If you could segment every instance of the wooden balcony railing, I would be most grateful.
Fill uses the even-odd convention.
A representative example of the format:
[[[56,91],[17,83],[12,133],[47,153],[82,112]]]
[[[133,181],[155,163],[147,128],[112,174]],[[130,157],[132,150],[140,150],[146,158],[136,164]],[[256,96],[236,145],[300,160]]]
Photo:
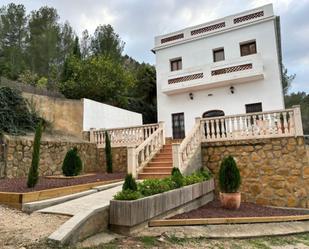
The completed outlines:
[[[112,147],[129,146],[137,146],[144,141],[159,128],[159,124],[150,124],[148,125],[137,126],[109,129],[100,129],[98,130],[94,129],[90,129],[90,142],[95,142],[98,147],[105,147],[105,131],[107,131],[109,135],[111,142]]]

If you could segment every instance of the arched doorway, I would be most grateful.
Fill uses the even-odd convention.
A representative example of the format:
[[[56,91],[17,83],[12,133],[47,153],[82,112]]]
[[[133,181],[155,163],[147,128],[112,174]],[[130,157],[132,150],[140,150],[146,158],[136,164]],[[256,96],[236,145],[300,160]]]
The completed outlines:
[[[205,132],[205,136],[207,137],[209,136],[213,138],[216,137],[216,138],[221,137],[223,136],[222,125],[221,120],[219,120],[219,130],[216,125],[214,125],[213,129],[211,125],[207,126],[207,125],[205,122],[204,128]],[[220,110],[210,110],[205,112],[204,112],[202,116],[204,118],[208,118],[225,116],[225,115],[224,111]],[[224,129],[226,131],[225,124],[226,123],[223,123]],[[225,133],[226,135],[226,132],[223,132]]]

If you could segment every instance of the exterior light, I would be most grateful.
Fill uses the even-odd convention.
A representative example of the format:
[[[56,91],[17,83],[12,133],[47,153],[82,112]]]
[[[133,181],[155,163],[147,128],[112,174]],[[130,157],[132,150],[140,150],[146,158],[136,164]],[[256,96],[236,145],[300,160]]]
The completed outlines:
[[[189,93],[189,96],[192,101],[194,98],[194,97],[193,93]]]
[[[235,91],[235,90],[234,86],[232,86],[230,87],[230,91],[233,95]]]

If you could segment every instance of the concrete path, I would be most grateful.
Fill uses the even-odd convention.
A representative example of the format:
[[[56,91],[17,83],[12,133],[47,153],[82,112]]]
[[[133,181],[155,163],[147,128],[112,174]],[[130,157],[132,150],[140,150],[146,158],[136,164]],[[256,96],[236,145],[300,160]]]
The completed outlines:
[[[110,200],[112,200],[114,195],[122,189],[122,186],[118,186],[113,188],[112,188],[95,193],[76,199],[69,201],[53,206],[39,210],[36,212],[47,213],[51,213],[68,215],[73,216],[78,214],[79,213],[87,213],[92,210],[95,210],[99,208],[104,207],[109,205]]]

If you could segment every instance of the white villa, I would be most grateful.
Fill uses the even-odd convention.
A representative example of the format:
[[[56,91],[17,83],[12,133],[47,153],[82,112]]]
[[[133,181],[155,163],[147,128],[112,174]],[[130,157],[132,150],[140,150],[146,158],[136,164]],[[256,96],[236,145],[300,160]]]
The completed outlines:
[[[127,146],[127,162],[128,172],[141,179],[146,178],[160,178],[170,175],[172,167],[180,168],[181,172],[188,173],[202,167],[202,155],[201,150],[202,144],[213,142],[243,140],[252,140],[268,138],[303,137],[300,108],[296,106],[285,110],[282,86],[280,32],[279,17],[274,15],[272,5],[270,4],[258,8],[164,35],[155,37],[155,46],[157,81],[158,124],[108,129],[113,147]],[[93,129],[90,133],[90,141],[97,143],[98,147],[104,147],[105,141],[104,131]]]
[[[153,50],[156,56],[157,86],[158,120],[166,122],[166,136],[181,139],[190,132],[194,125],[196,117],[210,117],[237,114],[284,109],[284,104],[281,80],[281,54],[279,17],[274,15],[272,4],[261,7],[188,28],[155,37],[155,46]]]

